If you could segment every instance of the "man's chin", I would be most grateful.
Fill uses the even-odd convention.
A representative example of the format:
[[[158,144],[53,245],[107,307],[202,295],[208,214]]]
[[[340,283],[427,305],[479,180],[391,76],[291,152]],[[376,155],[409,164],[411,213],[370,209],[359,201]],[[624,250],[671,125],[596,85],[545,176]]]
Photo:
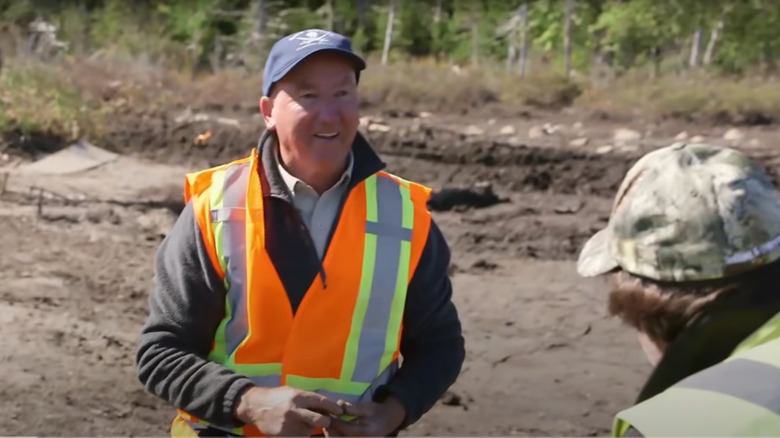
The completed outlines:
[[[317,161],[326,162],[339,162],[345,160],[349,153],[350,148],[342,144],[321,144],[312,144],[309,150],[313,152],[313,156]]]

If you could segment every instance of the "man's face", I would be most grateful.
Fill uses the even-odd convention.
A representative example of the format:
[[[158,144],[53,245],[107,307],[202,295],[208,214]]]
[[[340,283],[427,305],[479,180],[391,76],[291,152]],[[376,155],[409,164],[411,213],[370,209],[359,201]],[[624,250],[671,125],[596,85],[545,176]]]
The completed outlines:
[[[357,87],[354,65],[338,54],[323,52],[311,56],[295,68],[276,84],[270,98],[266,97],[261,98],[260,105],[268,127],[276,131],[285,161],[291,163],[292,170],[305,174],[340,172],[343,168],[355,137],[359,122]]]

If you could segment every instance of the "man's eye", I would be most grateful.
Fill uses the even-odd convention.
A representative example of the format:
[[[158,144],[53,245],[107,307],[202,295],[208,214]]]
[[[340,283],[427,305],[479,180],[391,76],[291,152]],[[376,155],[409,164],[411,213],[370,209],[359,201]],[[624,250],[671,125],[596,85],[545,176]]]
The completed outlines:
[[[317,96],[313,93],[305,93],[300,97],[308,99],[316,97]]]
[[[348,95],[348,91],[344,90],[340,90],[336,92],[336,96],[338,97],[342,97]]]

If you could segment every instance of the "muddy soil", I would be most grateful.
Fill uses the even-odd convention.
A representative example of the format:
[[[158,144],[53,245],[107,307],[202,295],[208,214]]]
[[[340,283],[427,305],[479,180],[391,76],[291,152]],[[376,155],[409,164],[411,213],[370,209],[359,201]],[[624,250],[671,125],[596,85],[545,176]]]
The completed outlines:
[[[433,213],[452,246],[452,281],[467,340],[468,357],[458,382],[433,410],[404,435],[478,435],[591,436],[608,434],[613,413],[631,403],[649,369],[632,333],[606,315],[602,283],[576,277],[573,262],[585,239],[605,224],[613,195],[626,170],[643,152],[671,142],[680,129],[722,140],[723,129],[656,125],[636,127],[643,139],[620,143],[613,138],[614,123],[591,121],[576,126],[576,116],[476,121],[460,117],[379,114],[364,130],[393,173],[431,185],[435,190],[489,184],[501,202],[482,208],[457,207]],[[184,172],[204,166],[224,162],[246,154],[258,137],[261,121],[248,110],[187,119],[178,113],[129,113],[111,123],[111,133],[98,145],[121,154],[118,161],[84,172],[59,176],[20,172],[20,166],[49,152],[33,143],[17,141],[6,148],[1,175],[9,174],[0,199],[0,247],[0,329],[10,344],[0,358],[0,409],[4,435],[72,436],[79,435],[165,436],[174,409],[144,391],[134,374],[132,353],[144,317],[156,247],[176,218]],[[743,147],[774,171],[777,162],[770,142],[776,131],[766,127],[747,130]],[[529,132],[546,123],[566,125],[539,136]],[[212,131],[206,143],[196,144],[197,135]],[[45,189],[42,205],[33,186]],[[587,143],[570,141],[587,137]]]

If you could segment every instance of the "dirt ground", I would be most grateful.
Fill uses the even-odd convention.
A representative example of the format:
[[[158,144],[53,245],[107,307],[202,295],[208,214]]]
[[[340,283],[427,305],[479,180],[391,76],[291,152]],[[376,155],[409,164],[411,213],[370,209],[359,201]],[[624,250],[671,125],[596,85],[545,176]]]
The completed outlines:
[[[625,171],[644,151],[670,143],[681,130],[725,143],[724,128],[638,122],[628,127],[614,121],[583,119],[569,113],[499,119],[373,112],[373,123],[363,128],[393,172],[439,189],[488,182],[503,202],[484,208],[459,208],[434,213],[453,249],[452,281],[467,340],[467,359],[459,380],[435,408],[403,435],[458,435],[595,436],[608,434],[613,413],[631,403],[649,369],[631,331],[606,315],[603,286],[599,280],[582,280],[574,273],[574,258],[588,236],[605,224],[612,197]],[[3,435],[72,436],[165,436],[174,409],[145,392],[133,373],[133,350],[144,317],[155,249],[177,216],[183,173],[244,155],[259,133],[260,120],[249,111],[212,108],[207,117],[185,114],[127,115],[102,147],[121,153],[117,160],[86,172],[56,175],[25,171],[25,165],[45,155],[30,142],[18,141],[5,151],[0,176],[9,175],[0,199],[0,328],[8,347],[0,356],[0,414]],[[769,147],[776,132],[772,127],[742,128],[741,146],[774,170],[776,161]],[[623,126],[636,130],[643,138],[615,142],[613,131]],[[195,136],[211,129],[214,134],[204,146],[193,146]],[[35,188],[46,189],[40,210]]]

